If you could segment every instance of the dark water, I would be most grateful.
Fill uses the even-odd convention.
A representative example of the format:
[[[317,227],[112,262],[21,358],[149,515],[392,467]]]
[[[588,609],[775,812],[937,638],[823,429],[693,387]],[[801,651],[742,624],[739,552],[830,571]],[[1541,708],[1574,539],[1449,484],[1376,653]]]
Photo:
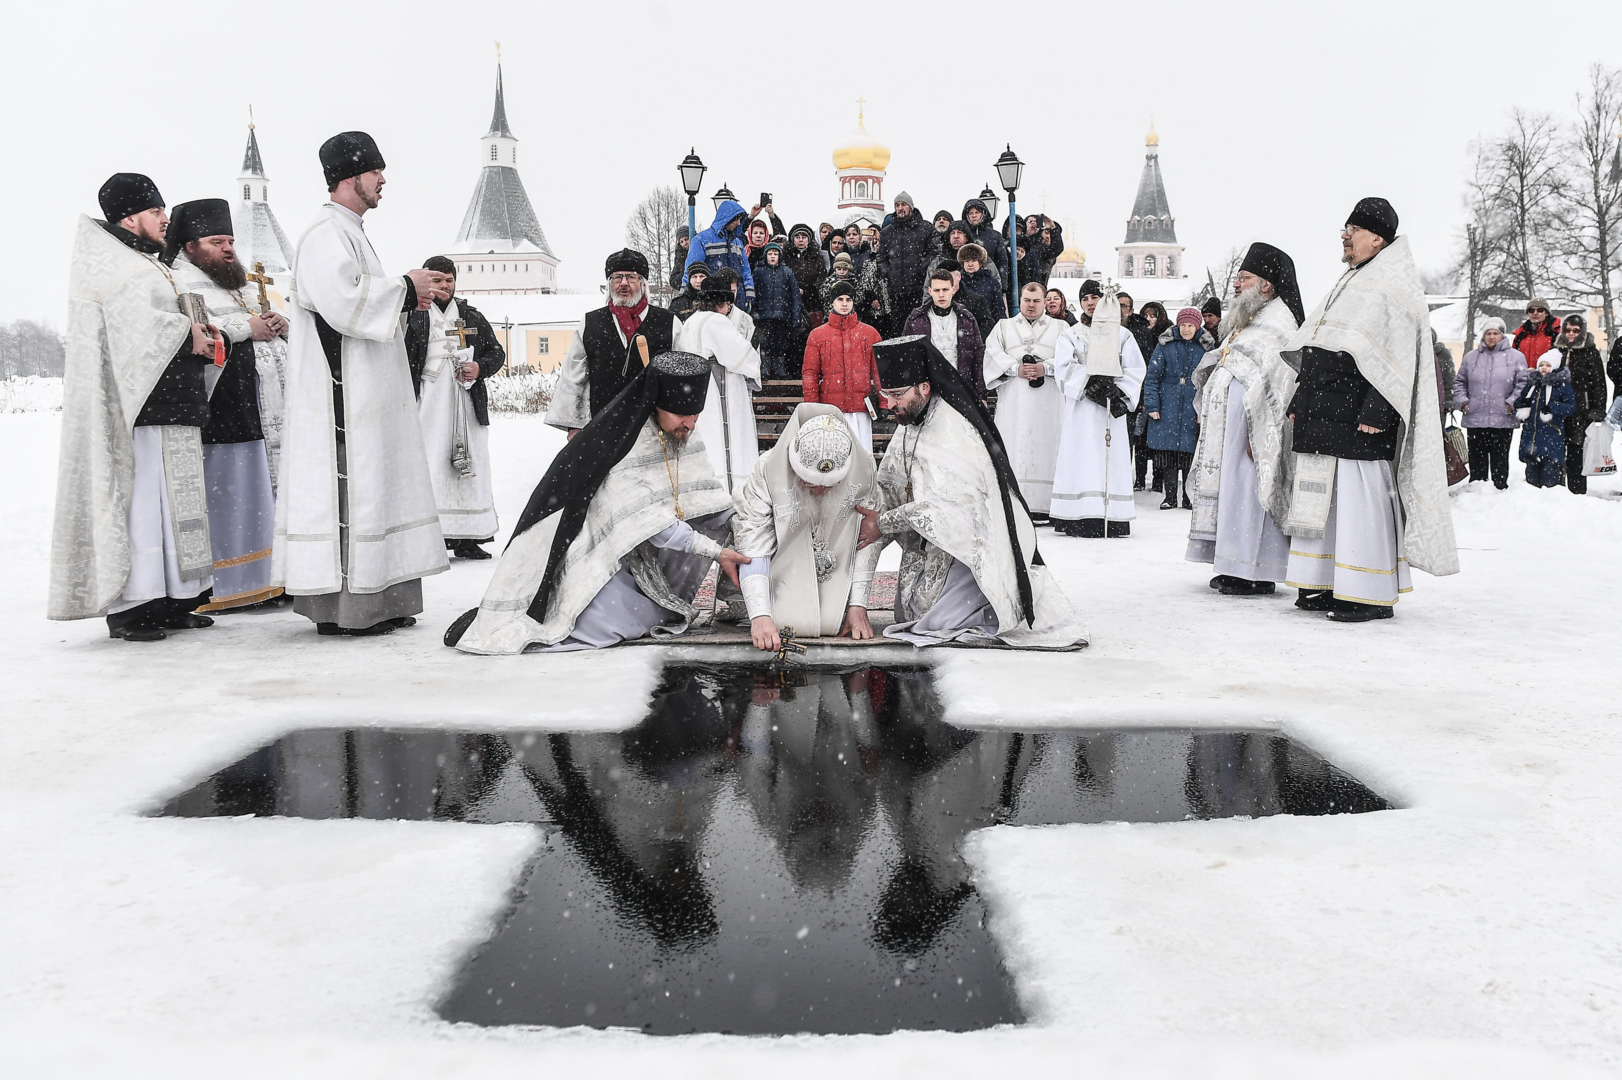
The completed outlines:
[[[470,958],[439,1010],[447,1019],[482,1024],[629,1026],[657,1034],[709,1031],[747,1034],[888,1032],[901,1029],[965,1030],[1024,1020],[958,846],[968,833],[984,826],[1365,812],[1388,805],[1356,780],[1281,735],[1260,730],[967,730],[945,724],[928,672],[902,669],[776,672],[687,666],[669,668],[644,721],[632,730],[607,734],[503,733],[370,729],[297,731],[261,749],[174,799],[162,813],[181,816],[264,815],[538,823],[545,834],[501,929]]]

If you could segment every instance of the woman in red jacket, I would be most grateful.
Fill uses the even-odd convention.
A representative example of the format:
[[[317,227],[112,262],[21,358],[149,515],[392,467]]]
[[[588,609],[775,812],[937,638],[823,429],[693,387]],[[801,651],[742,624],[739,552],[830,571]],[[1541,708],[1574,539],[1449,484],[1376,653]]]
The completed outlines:
[[[843,412],[857,439],[872,454],[872,426],[866,398],[878,388],[878,375],[872,347],[882,339],[876,328],[859,321],[854,311],[856,291],[854,284],[847,279],[833,285],[829,292],[831,308],[827,322],[815,329],[808,337],[802,370],[804,401],[834,405]]]

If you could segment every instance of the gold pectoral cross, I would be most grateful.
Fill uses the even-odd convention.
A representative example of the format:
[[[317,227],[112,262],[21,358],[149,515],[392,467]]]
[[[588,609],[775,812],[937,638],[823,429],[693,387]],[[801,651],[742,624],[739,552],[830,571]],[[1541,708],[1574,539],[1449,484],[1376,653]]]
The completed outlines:
[[[448,337],[453,335],[457,337],[459,343],[458,349],[467,348],[466,337],[471,336],[476,336],[478,332],[476,328],[466,328],[464,319],[458,318],[455,327],[447,330],[445,335]]]
[[[256,261],[253,265],[253,272],[246,275],[246,280],[258,284],[258,299],[261,317],[271,312],[266,286],[274,284],[275,279],[265,274],[264,264],[260,261]]]

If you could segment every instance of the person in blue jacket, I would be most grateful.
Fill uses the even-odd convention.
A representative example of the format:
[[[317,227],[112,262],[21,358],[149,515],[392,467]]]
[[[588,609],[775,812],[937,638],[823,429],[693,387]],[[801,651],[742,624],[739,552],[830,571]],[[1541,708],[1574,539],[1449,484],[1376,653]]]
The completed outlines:
[[[742,284],[742,294],[739,299],[746,312],[753,310],[755,291],[754,281],[747,255],[744,227],[747,220],[747,210],[734,200],[725,200],[720,205],[710,228],[702,231],[690,244],[684,269],[698,262],[706,262],[712,274],[724,268],[730,268],[738,274]]]
[[[764,245],[764,261],[760,262],[755,320],[761,332],[761,353],[763,372],[767,377],[786,378],[798,374],[790,370],[789,343],[791,330],[803,320],[803,312],[798,281],[792,270],[781,262],[782,246],[774,241]]]
[[[1577,409],[1570,371],[1563,366],[1560,350],[1550,349],[1538,357],[1536,371],[1529,373],[1515,395],[1516,416],[1522,423],[1518,457],[1526,464],[1526,482],[1537,487],[1558,487],[1564,483],[1566,447],[1564,421]]]
[[[1205,353],[1216,346],[1214,340],[1203,328],[1201,311],[1187,306],[1179,312],[1175,326],[1162,334],[1147,366],[1142,395],[1143,407],[1148,417],[1147,444],[1156,457],[1156,474],[1166,480],[1161,509],[1175,509],[1178,504],[1177,492],[1182,491],[1182,508],[1190,509],[1192,504],[1184,487],[1198,440],[1198,426],[1193,375]]]

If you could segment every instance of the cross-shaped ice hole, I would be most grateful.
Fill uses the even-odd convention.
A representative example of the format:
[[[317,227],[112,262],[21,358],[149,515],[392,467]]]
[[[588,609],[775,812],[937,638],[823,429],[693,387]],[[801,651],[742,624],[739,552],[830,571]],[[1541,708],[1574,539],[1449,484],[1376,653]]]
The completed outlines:
[[[967,1030],[1024,1018],[959,847],[967,833],[985,826],[1364,812],[1388,806],[1365,786],[1275,730],[1150,729],[1013,731],[949,726],[926,669],[818,669],[668,667],[645,720],[623,733],[588,733],[362,729],[303,730],[281,737],[175,798],[161,812],[176,816],[267,815],[537,823],[545,835],[500,930],[470,957],[439,1006],[446,1019],[483,1024],[627,1026],[658,1034],[710,1031],[750,1034],[888,1032],[901,1029]]]

